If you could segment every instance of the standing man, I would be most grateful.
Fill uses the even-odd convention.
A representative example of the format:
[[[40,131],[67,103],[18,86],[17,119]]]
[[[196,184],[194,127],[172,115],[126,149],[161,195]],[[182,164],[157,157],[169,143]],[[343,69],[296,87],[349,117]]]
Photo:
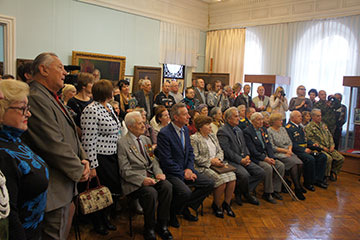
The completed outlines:
[[[337,116],[336,126],[334,136],[333,136],[335,144],[335,149],[338,150],[340,143],[341,136],[342,132],[342,128],[345,123],[346,123],[347,119],[347,107],[343,104],[340,105],[342,106],[336,110]],[[338,99],[341,104],[342,101],[342,94],[338,93],[337,93],[334,95],[336,99]]]
[[[76,126],[69,112],[59,99],[57,92],[63,87],[66,74],[67,74],[61,61],[54,53],[42,53],[36,57],[33,63],[33,81],[30,87],[29,105],[31,105],[31,110],[32,116],[28,121],[28,130],[24,135],[24,140],[32,150],[42,157],[48,165],[50,178],[44,220],[43,239],[66,239],[70,229],[72,216],[71,211],[71,202],[76,193],[75,191],[77,182],[87,181],[90,173],[87,157],[82,147],[76,130]]]
[[[240,105],[244,105],[247,107],[245,108],[253,107],[254,105],[251,96],[249,94],[251,89],[250,85],[246,84],[243,89],[245,91],[239,95],[235,100],[234,105],[236,107]]]
[[[235,192],[236,201],[238,205],[242,205],[242,201],[241,196],[243,195],[248,203],[259,205],[259,202],[254,195],[253,197],[250,193],[254,191],[257,185],[264,179],[265,173],[263,169],[252,162],[249,151],[246,145],[242,130],[238,127],[239,121],[239,113],[236,107],[232,107],[225,111],[225,124],[219,128],[217,135],[220,145],[224,152],[224,158],[237,169],[235,173],[237,177],[237,185]]]
[[[172,80],[170,84],[170,95],[174,97],[175,101],[175,103],[180,103],[183,98],[184,98],[182,94],[182,93],[177,92],[179,91],[179,84],[176,80]]]
[[[161,167],[167,178],[173,185],[173,195],[170,213],[170,225],[177,228],[180,226],[176,216],[176,214],[182,214],[184,218],[189,221],[196,221],[199,219],[190,213],[189,207],[196,211],[205,198],[212,192],[214,185],[214,181],[206,176],[197,172],[194,168],[194,158],[193,149],[190,142],[189,131],[186,126],[188,123],[190,117],[186,105],[182,103],[177,103],[172,108],[170,114],[172,122],[168,125],[160,130],[157,141],[157,149]],[[189,188],[194,187],[194,192]]]
[[[169,219],[169,214],[172,195],[172,186],[167,180],[160,167],[157,159],[151,149],[151,140],[143,134],[145,130],[145,125],[139,112],[130,112],[125,117],[125,123],[129,131],[125,137],[121,138],[118,142],[118,158],[120,173],[122,180],[122,188],[125,195],[129,195],[133,198],[138,199],[144,211],[144,239],[156,240],[155,231],[160,235],[162,239],[173,239],[171,234],[167,226]],[[157,224],[155,217],[157,203],[158,201],[157,216]]]
[[[336,181],[339,173],[344,161],[344,156],[340,154],[336,149],[335,151],[335,145],[331,134],[326,124],[322,122],[322,113],[320,109],[315,108],[311,112],[312,121],[305,127],[306,135],[310,140],[318,145],[322,149],[322,153],[326,155],[327,159],[327,163],[325,175],[327,177],[332,181]]]
[[[209,111],[214,107],[220,107],[221,111],[223,112],[230,107],[230,103],[228,98],[225,94],[223,89],[221,89],[222,84],[220,80],[216,80],[213,84],[213,91],[208,92],[207,97],[207,103],[209,110]]]
[[[169,94],[170,92],[170,82],[168,81],[163,82],[162,91],[156,96],[155,101],[154,107],[161,105],[165,106],[168,110],[175,104],[175,100],[173,96]]]
[[[207,95],[205,91],[205,84],[204,80],[199,78],[196,82],[196,87],[194,88],[195,92],[195,99],[197,99],[199,100],[199,104],[206,104],[206,101]]]
[[[141,83],[141,90],[140,90],[135,93],[134,92],[134,96],[138,102],[138,106],[145,109],[147,116],[146,115],[148,122],[153,117],[154,97],[154,96],[151,90],[152,86],[151,85],[151,81],[148,79],[144,79]]]
[[[293,146],[292,151],[302,160],[303,164],[304,187],[311,191],[315,191],[313,184],[321,188],[327,188],[327,185],[324,180],[326,167],[326,155],[322,153],[315,153],[310,149],[317,149],[318,146],[310,140],[306,138],[304,129],[301,125],[302,121],[302,115],[299,111],[295,110],[290,114],[290,119],[289,123],[285,127],[291,140],[292,140]]]
[[[266,111],[266,110],[268,107],[270,102],[270,98],[269,97],[265,95],[265,88],[263,86],[259,86],[257,90],[258,96],[253,99],[253,101],[255,108],[257,112]]]

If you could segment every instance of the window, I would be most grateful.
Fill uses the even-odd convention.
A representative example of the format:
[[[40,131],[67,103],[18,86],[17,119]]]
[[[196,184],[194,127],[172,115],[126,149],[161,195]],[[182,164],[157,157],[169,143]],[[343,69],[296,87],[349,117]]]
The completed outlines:
[[[165,78],[180,79],[184,79],[185,66],[183,65],[167,64],[163,64],[163,77]]]

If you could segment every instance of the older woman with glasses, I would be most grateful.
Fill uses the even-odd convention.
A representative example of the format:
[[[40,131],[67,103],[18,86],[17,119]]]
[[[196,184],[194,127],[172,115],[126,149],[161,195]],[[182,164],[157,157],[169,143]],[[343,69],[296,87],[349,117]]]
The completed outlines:
[[[297,93],[297,97],[295,97],[291,98],[289,105],[289,110],[292,111],[297,110],[300,112],[307,111],[311,111],[313,104],[310,99],[309,99],[305,97],[306,93],[306,89],[305,86],[301,85],[299,86],[298,86],[296,91]]]
[[[224,219],[223,210],[227,212],[228,216],[235,217],[235,215],[230,206],[231,200],[235,189],[236,181],[236,177],[234,172],[231,172],[219,174],[210,168],[212,165],[220,167],[224,165],[224,154],[220,146],[216,136],[212,132],[211,126],[212,118],[207,116],[200,115],[195,120],[195,125],[198,131],[190,137],[195,157],[195,169],[211,178],[215,181],[214,192],[214,201],[212,206],[215,216]],[[221,204],[222,196],[224,194],[224,200]]]
[[[29,86],[25,83],[20,81],[10,80],[2,80],[0,83],[0,88],[3,93],[4,98],[0,100],[0,119],[2,126],[0,133],[0,169],[6,178],[6,184],[9,194],[10,204],[9,227],[10,239],[41,239],[41,225],[43,220],[46,204],[49,175],[46,163],[27,146],[21,141],[20,137],[28,128],[28,119],[31,115],[28,104]]]

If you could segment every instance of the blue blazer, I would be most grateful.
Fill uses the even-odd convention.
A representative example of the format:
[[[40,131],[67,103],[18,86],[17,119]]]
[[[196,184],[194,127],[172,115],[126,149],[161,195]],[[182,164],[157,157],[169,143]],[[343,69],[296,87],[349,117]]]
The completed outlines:
[[[185,149],[183,149],[181,141],[175,129],[171,123],[161,129],[157,137],[157,151],[161,168],[166,175],[170,174],[175,176],[183,180],[184,178],[184,169],[191,169],[195,173],[197,173],[194,168],[194,158],[193,149],[190,142],[189,129],[184,125]]]

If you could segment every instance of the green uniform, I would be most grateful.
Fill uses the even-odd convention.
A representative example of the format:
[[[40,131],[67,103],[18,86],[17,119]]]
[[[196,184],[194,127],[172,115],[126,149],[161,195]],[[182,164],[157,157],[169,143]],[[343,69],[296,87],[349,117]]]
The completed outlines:
[[[305,127],[305,129],[307,138],[315,143],[319,144],[320,149],[321,148],[326,148],[330,149],[330,148],[335,146],[332,135],[329,130],[326,124],[322,123],[318,124],[312,121]],[[325,174],[326,176],[330,176],[331,171],[337,174],[338,174],[343,164],[344,160],[344,156],[339,153],[339,152],[335,150],[332,152],[321,151],[327,156],[327,165]]]
[[[320,109],[321,111],[322,116],[322,120],[328,127],[333,137],[336,128],[336,124],[337,116],[336,111],[341,105],[340,103],[337,99],[332,102],[331,106],[329,106],[327,105],[327,101],[324,101],[320,100],[314,104],[314,108]]]

